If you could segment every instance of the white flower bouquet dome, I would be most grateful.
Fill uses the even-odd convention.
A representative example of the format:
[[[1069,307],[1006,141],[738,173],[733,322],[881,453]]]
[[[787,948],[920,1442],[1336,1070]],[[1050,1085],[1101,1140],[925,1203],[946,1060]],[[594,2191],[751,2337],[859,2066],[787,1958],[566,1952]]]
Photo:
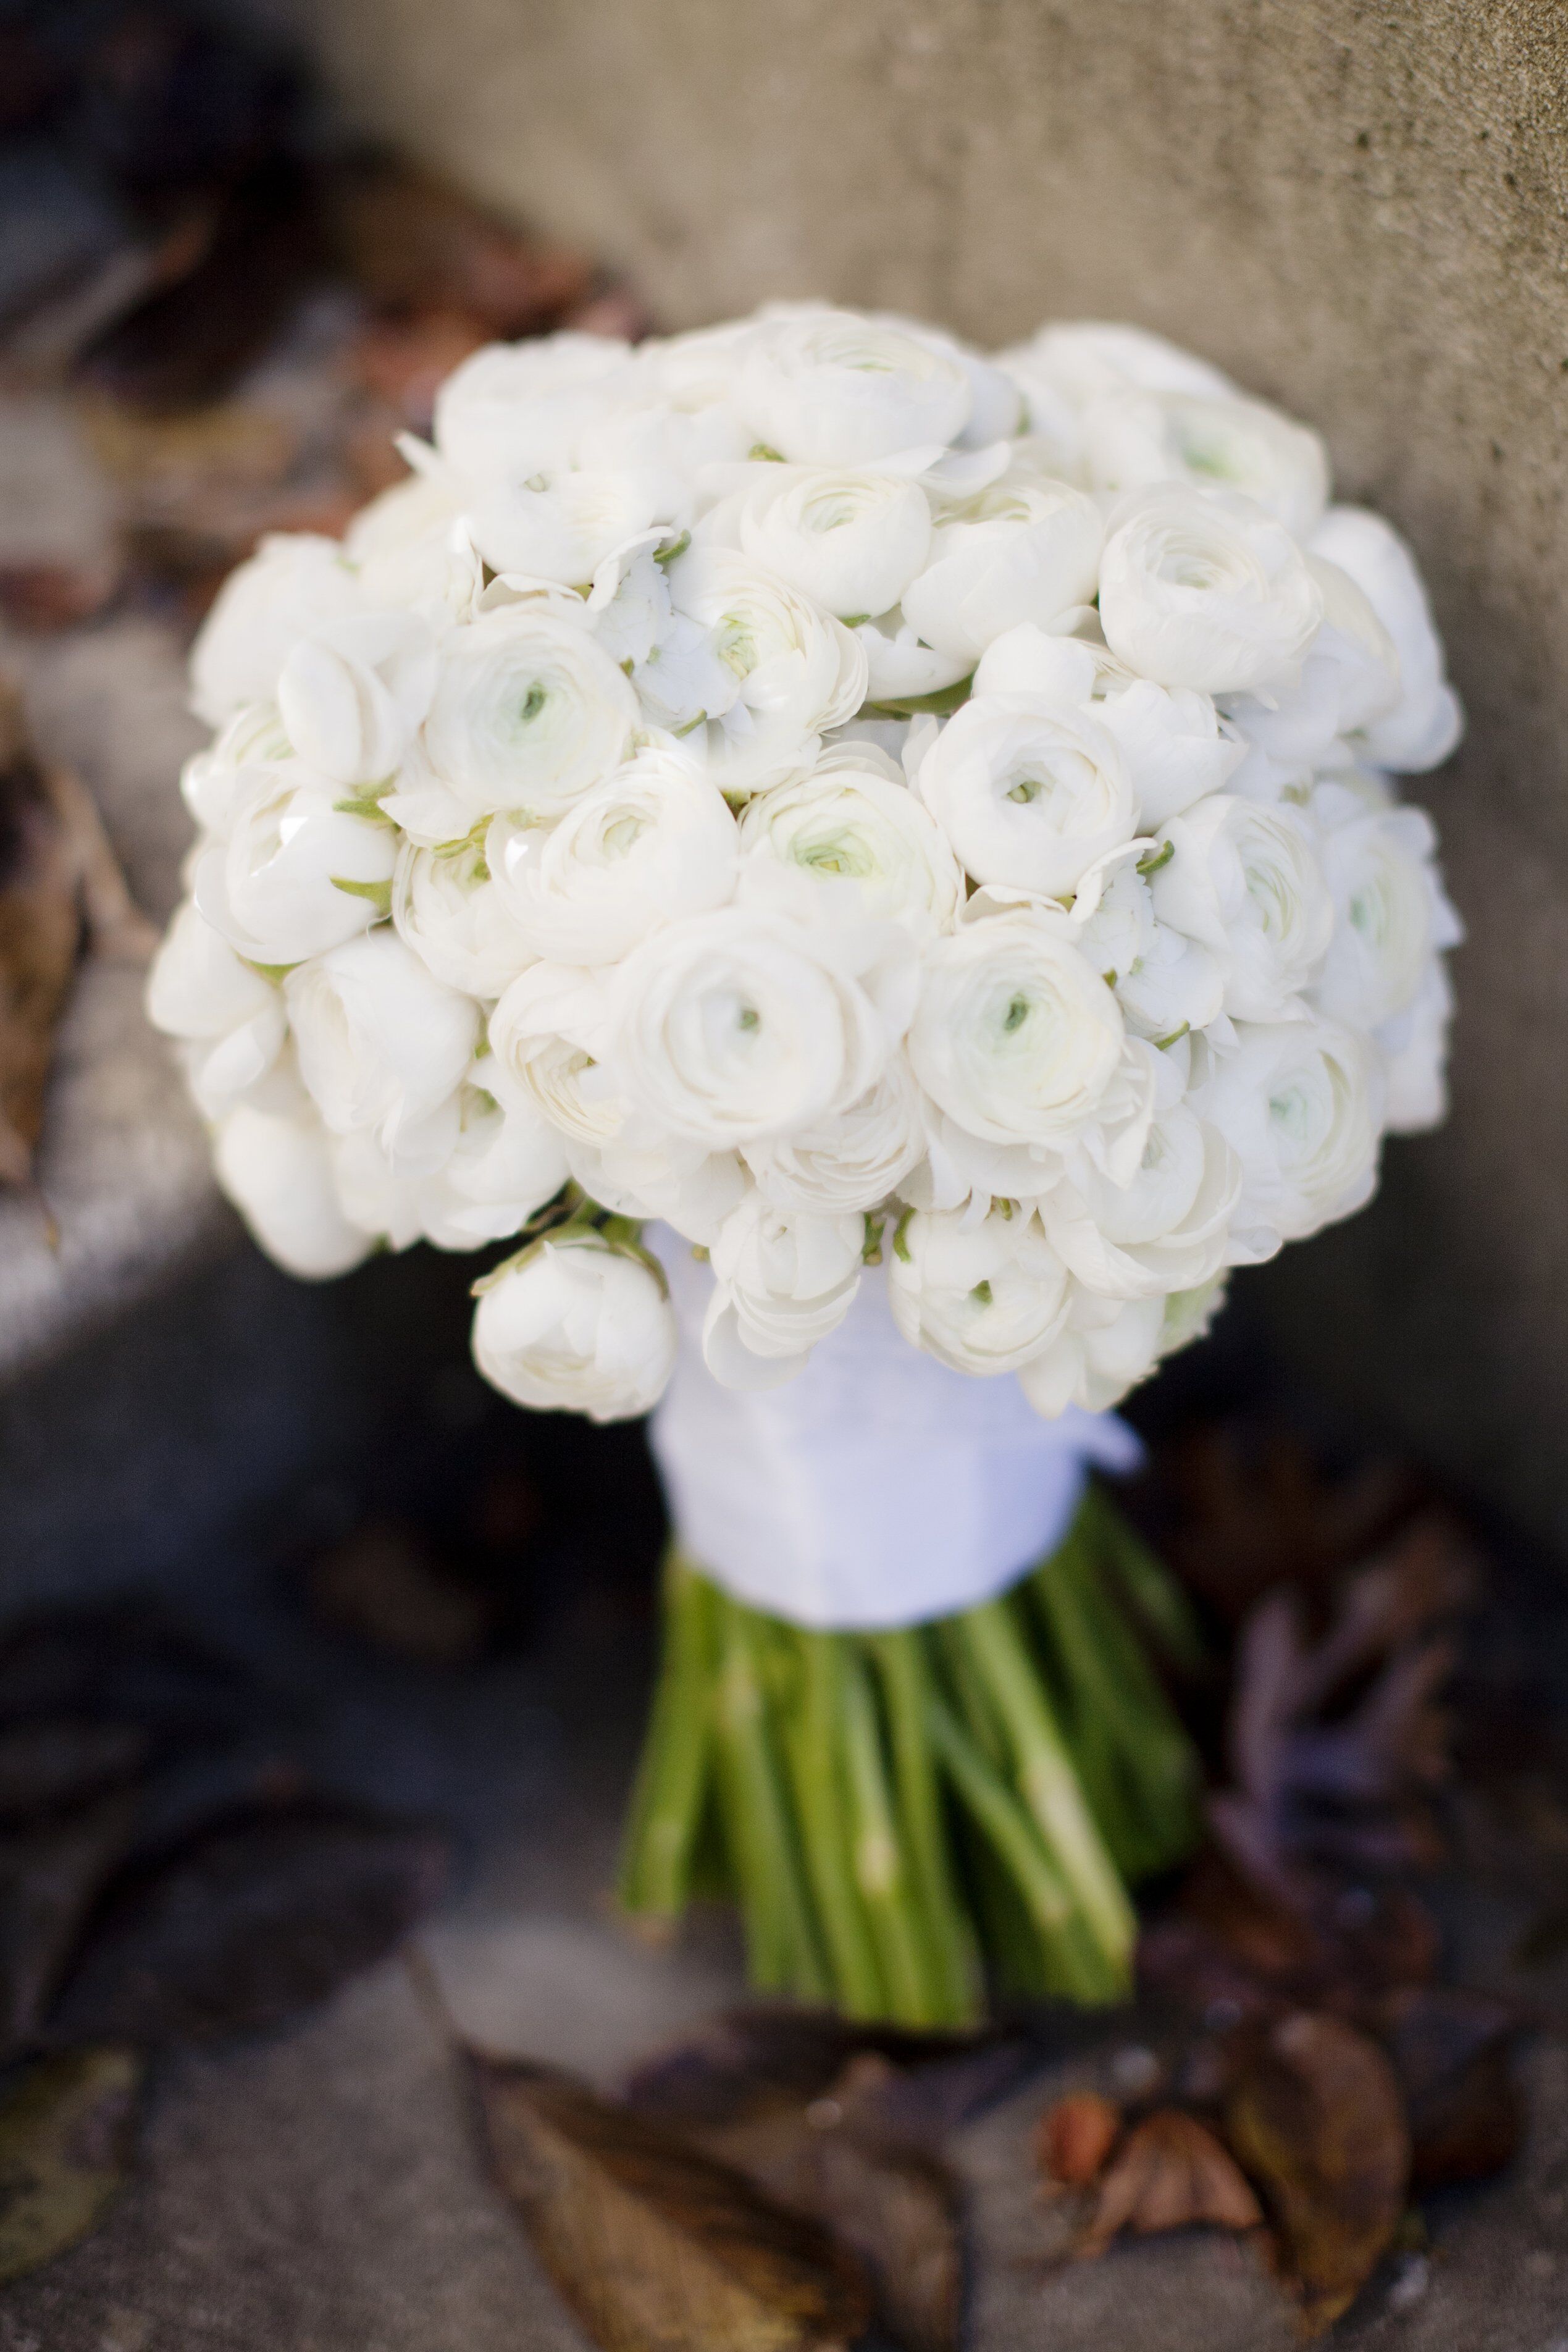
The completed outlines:
[[[1384,1137],[1441,1117],[1453,918],[1424,814],[1399,803],[1391,778],[1446,758],[1461,722],[1410,551],[1373,513],[1333,505],[1322,441],[1197,359],[1134,328],[1063,324],[992,357],[915,321],[790,305],[638,348],[574,333],[476,352],[442,387],[432,445],[404,444],[412,473],[334,541],[276,536],[225,586],[193,653],[194,708],[215,733],[183,779],[199,835],[149,995],[213,1130],[218,1175],[265,1249],[302,1276],[336,1275],[379,1245],[517,1246],[478,1282],[474,1349],[485,1375],[518,1402],[611,1419],[649,1412],[675,1521],[664,1668],[628,1847],[625,1895],[635,1909],[678,1912],[702,1848],[740,1895],[758,1980],[921,2023],[973,2014],[983,1963],[1020,1989],[1104,1998],[1125,1982],[1132,1925],[1123,1881],[1177,1853],[1192,1822],[1191,1760],[1145,1653],[1177,1630],[1174,1593],[1084,1472],[1136,1450],[1107,1409],[1207,1323],[1228,1276],[1365,1203]]]

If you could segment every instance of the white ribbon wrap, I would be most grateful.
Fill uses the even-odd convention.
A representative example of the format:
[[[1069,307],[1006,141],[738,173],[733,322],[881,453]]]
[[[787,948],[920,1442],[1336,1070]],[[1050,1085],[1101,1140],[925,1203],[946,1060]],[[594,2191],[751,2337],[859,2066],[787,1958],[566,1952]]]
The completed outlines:
[[[1138,1438],[1116,1416],[1071,1410],[1054,1422],[1038,1417],[1012,1377],[969,1378],[908,1345],[894,1325],[882,1269],[869,1268],[848,1318],[814,1352],[804,1372],[782,1386],[745,1393],[720,1387],[704,1364],[699,1339],[713,1278],[683,1241],[662,1226],[648,1234],[664,1265],[682,1334],[676,1370],[649,1428],[678,1540],[692,1559],[741,1601],[794,1623],[828,1630],[889,1629],[950,1615],[995,1596],[1060,1542],[1074,1516],[1091,1463],[1126,1471],[1142,1458]]]

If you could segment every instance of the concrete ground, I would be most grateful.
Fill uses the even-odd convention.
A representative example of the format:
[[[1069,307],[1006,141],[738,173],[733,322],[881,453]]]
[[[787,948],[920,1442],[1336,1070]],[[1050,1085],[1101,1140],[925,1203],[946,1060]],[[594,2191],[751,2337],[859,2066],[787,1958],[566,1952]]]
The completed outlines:
[[[476,2158],[448,2057],[402,1963],[392,1959],[285,2032],[166,2061],[156,2074],[138,2177],[98,2236],[0,2297],[0,2352],[562,2352],[581,2343]],[[311,1628],[266,1580],[217,1586],[209,1573],[191,1606],[289,1683],[315,1723],[308,1756],[329,1780],[457,1822],[465,1861],[423,1944],[462,2028],[489,2047],[573,2064],[609,2083],[636,2055],[741,1990],[733,1950],[716,1921],[674,1954],[650,1955],[619,1931],[606,1907],[617,1821],[644,1695],[648,1632],[627,1591],[586,1580],[532,1655],[448,1677],[382,1663]],[[1230,2242],[1200,2233],[1116,2250],[1103,2263],[1047,2273],[1050,2242],[1034,2200],[1026,2137],[1053,2082],[1071,2082],[1138,2032],[1135,2018],[1088,2030],[1054,2069],[965,2134],[956,2151],[973,2195],[974,2352],[1283,2352],[1296,2338],[1278,2293]],[[1544,2032],[1521,2055],[1531,2119],[1528,2144],[1509,2177],[1436,2210],[1430,2252],[1390,2263],[1336,2341],[1408,2352],[1568,2352],[1568,2032]],[[1490,1902],[1460,1927],[1467,1973],[1484,1973],[1508,1923]]]

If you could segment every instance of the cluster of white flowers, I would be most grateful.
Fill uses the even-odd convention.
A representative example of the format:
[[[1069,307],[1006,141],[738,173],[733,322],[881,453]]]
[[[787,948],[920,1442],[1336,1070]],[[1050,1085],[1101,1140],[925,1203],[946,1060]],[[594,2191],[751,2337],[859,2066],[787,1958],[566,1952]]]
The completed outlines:
[[[1396,801],[1388,772],[1429,769],[1453,748],[1460,718],[1411,554],[1374,514],[1331,504],[1322,441],[1191,355],[1131,328],[1061,324],[989,359],[915,321],[798,306],[639,347],[570,333],[476,353],[439,394],[433,446],[407,444],[412,478],[366,508],[344,539],[274,537],[226,583],[193,651],[194,706],[216,734],[183,780],[200,838],[151,987],[152,1018],[181,1045],[225,1186],[268,1251],[301,1275],[339,1273],[377,1244],[471,1249],[521,1233],[558,1194],[577,1206],[482,1288],[475,1340],[481,1368],[518,1400],[614,1417],[650,1406],[672,1369],[674,1327],[634,1222],[659,1218],[712,1259],[706,1360],[732,1386],[788,1379],[842,1317],[878,1255],[906,1339],[968,1373],[1017,1372],[1040,1412],[1109,1404],[1205,1323],[1227,1273],[1354,1211],[1374,1190],[1380,1136],[1440,1117],[1455,919],[1441,891],[1428,820]]]

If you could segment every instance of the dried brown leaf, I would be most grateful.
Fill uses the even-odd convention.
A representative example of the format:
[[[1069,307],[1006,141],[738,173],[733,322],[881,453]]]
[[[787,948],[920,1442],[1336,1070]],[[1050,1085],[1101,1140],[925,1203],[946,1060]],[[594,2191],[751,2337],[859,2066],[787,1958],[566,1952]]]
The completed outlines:
[[[132,2155],[142,2063],[134,2052],[98,2046],[36,2061],[0,2097],[0,2282],[12,2281],[48,2261],[94,2231],[125,2180]]]
[[[1261,2225],[1262,2214],[1249,2183],[1216,2135],[1196,2118],[1172,2107],[1157,2110],[1134,2126],[1100,2182],[1097,2199],[1075,2252],[1088,2260],[1101,2255],[1121,2231],[1149,2235],[1201,2224],[1243,2232]]]
[[[1313,1592],[1382,1542],[1410,1507],[1415,1496],[1409,1473],[1396,1464],[1375,1464],[1341,1481],[1325,1480],[1306,1447],[1292,1433],[1225,1424],[1188,1431],[1168,1458],[1172,1479],[1184,1507],[1181,1525],[1171,1533],[1166,1551],[1186,1581],[1228,1619],[1238,1620],[1270,1589],[1285,1582]]]
[[[444,1872],[444,1843],[430,1830],[346,1811],[314,1809],[256,1815],[204,1828],[173,1854],[136,1874],[108,1898],[49,2017],[54,2040],[128,2042],[149,2044],[252,2030],[284,2019],[382,1958],[434,1899]]]
[[[1122,2112],[1113,2102],[1094,2092],[1077,2092],[1055,2101],[1041,2118],[1035,2141],[1040,2168],[1050,2181],[1073,2188],[1086,2188],[1098,2179],[1122,2131]]]
[[[1418,2193],[1490,2176],[1504,2167],[1517,2151],[1523,2127],[1521,2103],[1511,2067],[1511,2048],[1520,2022],[1510,2004],[1460,1987],[1423,1987],[1403,1990],[1390,2003],[1384,2032],[1406,2105],[1412,2141],[1412,2185]]]
[[[576,2078],[549,2068],[470,2054],[468,2059],[491,2162],[559,2291],[594,2340],[609,2352],[823,2352],[851,2344],[866,2326],[871,2300],[859,2268],[821,2228],[763,2196],[738,2170],[698,2148],[678,2130],[600,2097]]]
[[[53,1052],[56,1027],[67,997],[82,940],[78,860],[27,738],[19,698],[12,689],[0,688],[0,1182],[23,1185],[31,1180],[34,1153],[41,1132],[45,1088]]]
[[[486,210],[446,182],[391,158],[372,156],[340,164],[329,177],[325,192],[326,216],[335,258],[373,303],[400,313],[443,308],[469,314],[479,327],[478,340],[517,335],[554,324],[583,301],[591,284],[591,268],[580,254],[536,241]]]
[[[1337,2018],[1299,2011],[1268,2027],[1239,2070],[1226,2104],[1226,2132],[1232,2150],[1263,2192],[1300,2294],[1305,2332],[1320,2334],[1348,2308],[1393,2239],[1405,2207],[1411,2172],[1410,2139],[1399,2084],[1387,2055],[1368,2037]]]

